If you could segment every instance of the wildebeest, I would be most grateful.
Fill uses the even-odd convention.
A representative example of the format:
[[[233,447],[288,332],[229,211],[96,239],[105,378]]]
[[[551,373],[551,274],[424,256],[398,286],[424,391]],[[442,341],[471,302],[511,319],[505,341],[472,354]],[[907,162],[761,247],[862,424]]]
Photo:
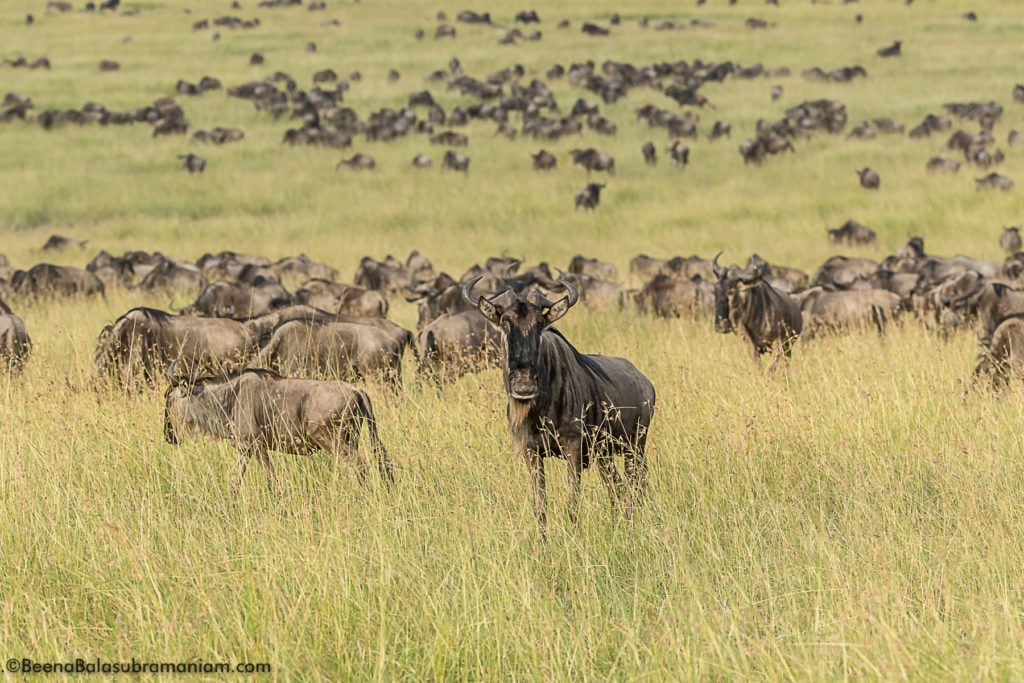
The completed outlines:
[[[429,322],[418,334],[417,347],[420,374],[436,378],[456,379],[467,372],[486,365],[500,365],[500,331],[474,307],[467,310],[444,314]],[[461,284],[458,289],[461,299]]]
[[[239,453],[238,471],[231,484],[232,493],[236,495],[250,458],[255,454],[263,466],[271,493],[278,493],[276,480],[268,452],[274,450],[287,453],[305,455],[321,450],[350,461],[361,483],[365,479],[367,467],[358,450],[360,433],[365,423],[381,476],[389,483],[393,480],[393,464],[378,435],[376,420],[369,397],[361,388],[339,381],[285,378],[267,370],[246,369],[237,377],[227,380],[220,378],[180,379],[169,373],[170,383],[165,395],[164,436],[167,443],[178,444],[181,438],[192,433],[204,434],[232,441]]]
[[[829,241],[833,243],[845,243],[851,245],[873,244],[877,238],[875,231],[868,227],[854,220],[850,219],[841,226],[837,228],[828,229],[828,233]]]
[[[262,276],[256,276],[251,285],[239,282],[217,281],[211,283],[197,296],[196,300],[182,311],[184,315],[243,319],[249,319],[275,309],[291,305],[292,297],[280,283],[267,279]]]
[[[184,294],[191,296],[197,295],[209,284],[198,267],[192,264],[179,262],[171,259],[165,259],[148,271],[138,284],[137,288],[143,291],[164,293],[173,295]]]
[[[395,387],[401,384],[401,362],[405,349],[413,345],[413,333],[383,318],[339,318],[335,320],[318,320],[300,319],[283,322],[275,327],[267,342],[261,347],[253,364],[291,376],[306,375],[316,377],[343,379],[351,377],[364,378],[371,375],[381,376]]]
[[[130,310],[102,330],[97,341],[95,365],[99,374],[116,380],[121,387],[130,388],[141,378],[153,386],[164,369],[174,360],[179,359],[184,372],[227,376],[239,370],[256,350],[257,337],[249,328],[234,319],[200,318],[179,316],[155,309],[139,307]]]
[[[858,174],[860,184],[864,189],[874,190],[879,188],[880,184],[880,177],[878,173],[869,167],[865,167],[864,169],[854,171]]]
[[[611,175],[615,175],[615,161],[613,157],[605,152],[601,152],[593,148],[589,148],[584,150],[578,149],[569,150],[574,164],[583,166],[587,170],[588,174],[593,171],[605,171]]]
[[[656,165],[657,161],[657,155],[656,148],[653,142],[649,141],[644,143],[641,149],[642,154],[647,165]]]
[[[670,157],[677,166],[684,167],[688,164],[690,150],[688,146],[677,140],[667,149]]]
[[[489,298],[482,296],[474,303],[481,313],[502,332],[501,352],[504,387],[508,398],[507,415],[513,444],[525,460],[532,481],[534,511],[542,537],[546,534],[545,457],[561,457],[567,460],[569,491],[568,516],[576,524],[582,471],[589,466],[593,455],[613,503],[623,500],[628,517],[645,489],[647,470],[645,447],[655,406],[655,390],[652,384],[631,362],[623,358],[580,353],[553,325],[579,300],[574,286],[564,282],[568,295],[554,303],[534,289],[523,298],[509,290]],[[622,454],[628,487],[624,485],[613,457]],[[471,303],[475,279],[464,286],[463,295]]]
[[[68,297],[81,295],[86,296],[98,295],[105,296],[103,284],[95,274],[87,270],[69,266],[60,266],[42,263],[34,266],[27,271],[19,270],[14,272],[10,281],[11,290],[19,297],[28,298],[40,298],[56,296]]]
[[[32,342],[26,330],[24,322],[20,317],[16,316],[4,302],[0,299],[0,366],[7,374],[15,374],[20,372],[27,361],[31,352]]]
[[[432,161],[430,157],[424,154],[420,153],[414,156],[411,163],[414,168],[423,169],[428,168],[432,166]]]
[[[904,308],[903,299],[895,293],[881,289],[863,289],[828,291],[820,287],[813,287],[792,296],[800,307],[803,318],[803,336],[807,338],[822,331],[834,332],[851,328],[871,328],[882,334],[889,322],[897,318]]]
[[[334,282],[322,279],[313,279],[306,282],[294,295],[296,303],[310,306],[330,312],[359,317],[386,317],[389,309],[388,301],[379,291],[367,289],[359,286]]]
[[[60,235],[54,233],[41,248],[44,251],[52,250],[61,251],[71,248],[84,249],[89,240],[78,240]]]
[[[368,256],[362,258],[353,279],[353,283],[371,290],[386,292],[397,292],[407,288],[413,284],[414,275],[405,265],[389,254],[384,261],[378,261]]]
[[[877,49],[877,54],[881,57],[885,58],[899,56],[901,55],[901,41],[897,40],[891,45]]]
[[[447,150],[443,158],[442,167],[459,172],[460,171],[467,174],[470,162],[470,158],[465,154],[451,150]]]
[[[543,149],[535,154],[531,155],[533,160],[533,166],[534,170],[549,170],[554,169],[557,165],[557,158],[552,154]]]
[[[689,279],[680,279],[661,272],[653,276],[632,298],[640,311],[649,312],[660,317],[671,318],[685,317],[694,318],[704,315],[713,315],[715,308],[715,285],[699,276]]]
[[[728,122],[719,120],[714,123],[711,131],[709,135],[709,139],[716,140],[721,137],[731,137],[731,124]]]
[[[338,162],[336,169],[338,171],[343,165],[354,170],[372,170],[377,166],[374,158],[369,155],[362,153],[357,153],[348,159],[343,159]]]
[[[999,189],[1005,191],[1012,189],[1014,185],[1014,181],[1009,177],[993,172],[981,178],[975,178],[976,190],[989,189]]]
[[[206,159],[192,153],[189,153],[184,155],[178,155],[178,159],[182,160],[182,168],[186,170],[190,173],[200,173],[204,172],[206,164]]]
[[[1017,316],[1011,316],[1002,321],[993,332],[990,340],[981,339],[985,347],[979,357],[979,363],[975,370],[975,377],[989,376],[995,388],[1004,385],[1012,379],[1024,379],[1024,318]]]
[[[1014,226],[1012,227],[1005,227],[1003,232],[999,239],[999,247],[1010,254],[1020,251],[1022,244],[1022,240],[1019,227]]]
[[[585,209],[595,209],[600,200],[600,192],[606,185],[602,183],[588,183],[575,197],[575,208],[578,209],[582,206]]]
[[[741,270],[736,266],[721,268],[717,263],[720,251],[713,260],[713,268],[718,280],[715,309],[715,330],[720,333],[734,332],[745,340],[752,358],[759,363],[761,354],[771,352],[773,356],[768,367],[770,371],[783,355],[790,357],[792,346],[802,330],[803,320],[799,306],[789,296],[778,291],[763,280],[768,271],[764,265],[752,270]]]
[[[956,173],[960,168],[960,162],[953,160],[937,156],[930,158],[926,164],[926,168],[928,171],[935,172]]]
[[[588,258],[578,253],[571,259],[566,272],[576,274],[587,275],[605,280],[612,281],[617,278],[617,269],[613,263],[601,261],[595,258]]]

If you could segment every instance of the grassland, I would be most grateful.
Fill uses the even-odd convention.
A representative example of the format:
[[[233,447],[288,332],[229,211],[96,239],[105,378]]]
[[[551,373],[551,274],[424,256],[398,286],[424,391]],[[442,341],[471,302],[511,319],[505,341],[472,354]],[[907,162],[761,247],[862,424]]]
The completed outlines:
[[[92,348],[101,327],[132,306],[168,303],[114,290],[103,301],[15,305],[35,340],[35,354],[21,379],[0,381],[0,655],[38,660],[267,661],[278,680],[1020,679],[1024,674],[1024,514],[1020,511],[1022,387],[995,395],[970,383],[977,339],[970,332],[941,339],[912,320],[884,337],[854,334],[798,344],[788,372],[757,372],[736,337],[714,335],[710,321],[654,320],[629,311],[572,311],[558,327],[582,350],[628,356],[653,380],[659,406],[650,440],[651,496],[632,525],[611,513],[597,476],[585,476],[580,527],[567,524],[561,463],[549,466],[550,539],[541,544],[530,509],[524,466],[510,450],[499,372],[468,376],[441,391],[409,380],[399,395],[370,385],[384,438],[399,466],[397,487],[357,486],[346,469],[315,458],[277,457],[283,498],[268,497],[256,470],[234,501],[226,494],[236,458],[229,444],[208,441],[172,448],[161,439],[162,392],[123,396],[96,385]],[[562,266],[577,252],[613,261],[624,274],[632,255],[713,254],[742,263],[750,253],[809,270],[836,252],[879,259],[918,234],[930,252],[999,259],[999,229],[1020,222],[1024,158],[1011,148],[1000,171],[1019,181],[1014,193],[978,193],[969,167],[952,177],[929,176],[923,166],[946,139],[816,137],[759,168],[745,167],[735,149],[759,119],[778,120],[787,107],[824,96],[846,102],[851,124],[884,115],[912,126],[947,101],[1001,101],[1007,109],[995,132],[1001,144],[1022,113],[1009,94],[1021,77],[1024,19],[1014,5],[993,0],[760,4],[567,2],[541,12],[543,41],[499,47],[500,28],[459,25],[455,41],[431,39],[437,11],[464,7],[390,1],[331,2],[325,12],[178,1],[124,3],[129,14],[45,14],[42,1],[7,0],[0,9],[3,56],[50,57],[50,72],[1,67],[3,89],[32,95],[38,110],[101,102],[114,110],[141,106],[209,73],[229,86],[284,70],[306,88],[315,69],[363,72],[345,98],[363,116],[428,86],[445,108],[468,101],[421,78],[455,56],[477,77],[519,63],[533,79],[556,62],[727,60],[793,69],[789,78],[708,84],[703,90],[717,109],[701,112],[703,134],[716,117],[733,122],[733,141],[692,143],[690,168],[644,167],[639,148],[648,138],[667,146],[664,132],[636,125],[633,110],[648,102],[675,106],[658,92],[638,90],[602,111],[620,125],[619,136],[540,142],[493,137],[494,123],[470,123],[469,177],[408,166],[415,152],[441,156],[422,136],[355,145],[379,162],[374,174],[334,172],[341,151],[281,146],[286,126],[221,92],[179,99],[194,128],[243,127],[247,138],[236,146],[200,147],[182,137],[153,139],[149,127],[62,127],[0,123],[0,250],[19,268],[44,260],[81,266],[97,251],[158,250],[187,259],[226,248],[276,257],[304,252],[351,275],[361,256],[420,250],[452,273],[502,251]],[[618,170],[595,213],[574,212],[571,197],[587,180],[566,154],[582,142],[615,154]],[[837,249],[823,232],[851,217],[879,232],[878,246]],[[811,83],[799,71],[862,64],[870,76],[848,84]],[[261,19],[256,30],[192,32],[191,22],[224,14]],[[86,250],[53,255],[37,250],[53,232],[90,240]],[[531,171],[529,156],[543,145],[559,156],[559,169],[545,176]],[[606,39],[579,34],[584,19],[604,23],[617,10],[623,21]],[[174,157],[192,149],[209,159],[205,175],[189,177]],[[638,27],[640,16],[713,26],[660,32]],[[880,192],[861,191],[852,170],[868,164],[882,173]],[[551,81],[563,111],[588,93]],[[522,5],[479,6],[505,25]],[[882,61],[874,50],[899,38],[904,56]],[[416,311],[396,300],[392,317],[412,328]],[[742,26],[749,15],[777,22],[761,32]],[[120,61],[120,72],[98,73],[101,58]],[[253,51],[265,53],[266,65],[248,66]]]

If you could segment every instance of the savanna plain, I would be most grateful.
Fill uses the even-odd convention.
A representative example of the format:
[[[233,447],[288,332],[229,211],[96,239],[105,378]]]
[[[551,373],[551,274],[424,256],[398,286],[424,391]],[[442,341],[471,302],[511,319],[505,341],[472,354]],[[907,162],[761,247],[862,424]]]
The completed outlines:
[[[10,302],[35,341],[23,375],[0,379],[0,653],[4,658],[267,662],[280,680],[652,680],[1019,679],[1024,676],[1023,387],[995,391],[971,377],[979,347],[973,329],[940,336],[910,315],[883,335],[853,332],[798,342],[789,365],[768,373],[754,365],[736,335],[717,335],[710,319],[662,319],[627,308],[574,308],[557,326],[583,352],[627,356],[653,381],[659,397],[648,443],[649,496],[631,523],[612,510],[597,473],[585,472],[579,526],[568,523],[563,463],[548,462],[549,535],[541,541],[531,509],[526,467],[510,446],[500,370],[489,369],[443,385],[419,381],[409,356],[400,390],[365,381],[398,473],[390,489],[372,475],[364,486],[326,458],[274,455],[283,494],[270,496],[256,468],[233,499],[228,490],[236,459],[232,444],[207,439],[171,446],[163,440],[163,386],[125,394],[97,378],[92,357],[100,329],[132,307],[185,304],[111,287],[104,299]],[[493,26],[456,23],[459,5],[381,0],[264,9],[253,2],[124,1],[114,12],[47,11],[43,0],[4,0],[0,12],[3,58],[48,56],[51,70],[0,67],[0,88],[32,97],[29,121],[0,122],[0,250],[19,269],[44,261],[81,267],[99,251],[155,250],[188,260],[227,249],[276,258],[304,253],[351,276],[362,257],[419,251],[456,277],[473,264],[503,253],[564,267],[577,252],[615,263],[625,285],[640,286],[627,265],[635,254],[712,256],[743,265],[750,253],[809,272],[837,253],[880,260],[918,234],[929,253],[1001,260],[1000,229],[1021,222],[1024,157],[1004,141],[1024,112],[1010,93],[1024,77],[1024,16],[1016,4],[992,0],[730,3],[568,1],[539,7],[541,40],[498,44],[522,6],[502,1],[470,8],[491,13]],[[419,133],[380,143],[357,138],[351,150],[282,145],[289,116],[276,119],[221,90],[177,98],[191,126],[187,135],[153,137],[150,125],[42,127],[30,120],[40,110],[78,108],[90,100],[120,111],[174,95],[175,82],[213,75],[227,87],[285,72],[307,90],[315,70],[360,71],[343,98],[362,117],[427,88],[445,110],[475,102],[424,78],[454,57],[477,79],[514,65],[548,83],[563,112],[593,94],[544,73],[553,65],[612,60],[639,65],[698,60],[791,69],[791,76],[709,82],[699,90],[708,98],[686,168],[669,163],[665,130],[636,121],[639,106],[684,110],[656,89],[639,87],[600,111],[619,125],[615,138],[584,132],[554,141],[496,135],[494,121],[470,121],[467,175],[440,169],[441,152]],[[847,138],[853,123],[886,116],[911,127],[947,103],[996,100],[1005,108],[993,131],[1007,158],[997,170],[1019,183],[1011,192],[976,191],[972,166],[948,176],[926,173],[926,159],[945,151],[946,136]],[[850,124],[838,136],[820,132],[758,166],[744,164],[737,145],[793,105],[823,97],[845,102]],[[589,180],[567,153],[590,145],[613,154],[617,165],[595,211],[574,210],[573,197]],[[875,228],[879,240],[868,247],[829,244],[825,230],[852,218]],[[801,70],[861,65],[868,75],[846,83],[807,81]],[[241,127],[246,139],[219,147],[190,142],[193,129]],[[252,29],[192,29],[194,22],[226,15],[260,20]],[[87,241],[85,248],[53,254],[39,249],[54,232]],[[372,173],[334,167],[357,150],[376,157]],[[389,317],[415,330],[416,307],[396,296]],[[536,173],[529,157],[543,146],[558,157],[555,171]],[[187,174],[176,156],[192,151],[208,159],[204,174]],[[853,171],[868,165],[880,172],[879,190],[862,190]],[[732,122],[732,139],[707,140],[715,119]],[[659,147],[659,165],[645,166],[639,147],[649,139]],[[417,171],[408,162],[419,151],[434,157],[434,168]],[[434,39],[442,9],[458,34]],[[883,60],[875,50],[901,39],[903,55]],[[611,29],[606,37],[581,33],[586,20]],[[98,71],[102,58],[120,62],[118,71]]]

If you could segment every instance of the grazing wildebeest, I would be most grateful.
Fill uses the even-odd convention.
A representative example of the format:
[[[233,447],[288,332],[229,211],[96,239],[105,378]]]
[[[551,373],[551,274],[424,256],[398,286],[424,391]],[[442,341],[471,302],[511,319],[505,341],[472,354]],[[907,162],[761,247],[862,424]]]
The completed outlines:
[[[22,319],[14,314],[4,301],[0,300],[0,367],[8,374],[15,374],[20,372],[27,361],[31,352],[32,344]]]
[[[584,22],[581,27],[581,32],[593,36],[606,36],[610,34],[610,29],[588,22]]]
[[[137,286],[138,290],[171,294],[186,294],[190,296],[198,295],[208,284],[198,267],[192,264],[179,262],[169,259],[165,259],[146,273]]]
[[[999,246],[1006,252],[1012,254],[1020,251],[1022,244],[1022,240],[1019,227],[1005,227],[1003,233],[999,239]]]
[[[360,317],[386,317],[389,307],[387,299],[378,291],[354,285],[338,283],[323,279],[313,279],[306,282],[294,295],[297,304],[311,306],[329,312]]]
[[[84,249],[89,240],[78,240],[55,234],[54,233],[41,248],[44,251],[50,250],[61,251],[71,248]]]
[[[369,375],[379,375],[396,387],[401,384],[401,362],[405,349],[413,345],[413,336],[411,332],[383,318],[340,318],[335,321],[299,319],[281,323],[274,328],[267,342],[261,346],[254,364],[291,376],[307,373],[311,376],[340,379],[351,377],[364,378]]]
[[[456,171],[460,171],[467,174],[470,162],[470,158],[465,154],[451,150],[447,150],[443,158],[442,167]]]
[[[552,154],[543,149],[535,154],[531,155],[533,160],[533,168],[536,170],[549,170],[554,169],[557,165],[557,158]]]
[[[688,146],[677,140],[667,149],[671,158],[676,165],[680,167],[685,167],[688,163],[690,150]]]
[[[438,378],[443,376],[449,379],[455,379],[480,367],[500,365],[500,331],[483,316],[476,307],[452,313],[446,313],[429,322],[419,333],[417,347],[420,374]],[[461,284],[458,288],[461,297]]]
[[[835,332],[851,328],[869,328],[877,330],[878,334],[883,334],[888,323],[898,318],[904,307],[903,300],[898,294],[880,289],[864,289],[827,291],[821,287],[812,287],[792,296],[800,307],[804,322],[802,334],[806,338],[821,332]]]
[[[644,143],[641,149],[646,165],[656,165],[657,161],[657,155],[656,148],[653,142],[649,141]]]
[[[578,209],[582,206],[585,209],[595,209],[600,200],[600,192],[606,185],[602,183],[588,183],[583,190],[576,194],[575,199],[575,208]]]
[[[901,41],[897,40],[892,45],[881,48],[877,50],[877,54],[881,57],[885,58],[899,56],[901,55]]]
[[[741,270],[736,266],[721,268],[717,263],[720,251],[713,260],[713,268],[719,282],[716,291],[715,330],[720,333],[734,332],[746,340],[751,357],[759,364],[760,355],[770,351],[773,356],[767,370],[772,369],[782,355],[789,358],[793,344],[802,330],[803,320],[799,306],[787,295],[777,291],[763,279],[768,269],[762,266],[752,270]]]
[[[715,308],[715,285],[699,276],[692,279],[681,279],[662,273],[657,273],[632,298],[640,311],[649,312],[661,317],[670,318],[686,317],[693,318],[704,315],[713,315]]]
[[[578,254],[571,259],[566,272],[576,274],[587,275],[605,280],[612,281],[617,278],[617,269],[613,263],[601,261],[595,258],[588,258]]]
[[[240,369],[255,351],[257,338],[246,326],[237,321],[228,319],[182,317],[154,309],[140,307],[130,310],[102,330],[97,341],[95,364],[99,374],[114,378],[123,388],[131,388],[140,378],[154,386],[163,369],[174,360],[180,359],[183,371],[210,374],[228,375]]]
[[[413,284],[413,273],[408,270],[406,266],[389,254],[382,263],[368,256],[362,258],[353,280],[354,284],[373,290],[388,292],[398,292],[407,288]]]
[[[587,169],[588,174],[594,170],[601,171],[605,171],[611,175],[615,175],[615,161],[613,157],[605,152],[601,152],[593,148],[589,148],[584,150],[576,149],[570,150],[574,165],[580,165]]]
[[[979,356],[979,363],[975,370],[975,377],[990,376],[993,386],[998,387],[1006,384],[1012,379],[1024,379],[1024,319],[1019,314],[1004,319],[994,330],[990,340],[982,339],[985,348]]]
[[[186,170],[190,173],[200,173],[204,172],[206,164],[206,159],[192,153],[189,153],[184,155],[178,155],[178,159],[182,160],[182,168]]]
[[[430,157],[424,154],[420,153],[415,155],[411,162],[413,167],[421,169],[430,168],[432,165],[432,161]]]
[[[937,156],[930,158],[926,164],[926,168],[928,171],[935,172],[956,173],[960,168],[960,162],[953,160]]]
[[[975,179],[977,190],[988,189],[999,189],[1005,191],[1012,189],[1014,185],[1014,181],[1009,177],[993,172],[984,177]]]
[[[393,480],[393,464],[379,437],[371,402],[365,391],[353,385],[339,381],[286,378],[266,370],[246,369],[237,377],[226,380],[221,378],[183,379],[173,376],[173,367],[167,372],[170,383],[165,395],[164,438],[169,444],[179,444],[181,437],[196,433],[231,440],[239,452],[238,471],[231,484],[232,494],[236,495],[250,458],[255,454],[263,466],[271,493],[278,494],[277,483],[269,456],[271,450],[307,456],[321,449],[351,462],[361,483],[365,480],[367,467],[358,450],[360,433],[365,423],[381,476],[389,483]]]
[[[373,157],[363,153],[357,153],[351,157],[352,158],[340,160],[335,169],[339,170],[342,166],[346,166],[351,169],[356,170],[371,170],[375,168],[376,163]]]
[[[534,289],[523,298],[508,290],[490,298],[481,296],[474,304],[489,321],[501,330],[501,353],[504,385],[508,399],[507,413],[512,442],[526,462],[532,483],[533,507],[542,537],[546,535],[545,457],[561,457],[567,461],[569,491],[568,516],[576,524],[582,472],[594,457],[614,505],[623,499],[627,516],[632,516],[634,507],[644,492],[647,472],[645,445],[655,406],[655,390],[652,384],[631,362],[623,358],[581,353],[552,326],[576,304],[579,295],[572,285],[564,282],[568,295],[554,303]],[[624,485],[613,457],[622,453],[628,487]],[[463,295],[471,303],[475,279],[464,286]]]
[[[880,177],[877,172],[866,166],[864,169],[854,171],[858,174],[860,184],[864,189],[874,190],[879,188],[880,184]]]
[[[34,266],[27,271],[18,270],[14,272],[10,280],[11,289],[18,297],[31,298],[40,298],[54,296],[62,296],[67,297],[81,295],[87,296],[98,295],[105,297],[103,284],[95,274],[87,270],[69,266],[61,266],[42,263]]]
[[[731,124],[728,122],[719,120],[714,123],[711,131],[709,135],[709,139],[716,140],[722,136],[731,138]]]
[[[280,283],[257,276],[251,285],[239,282],[216,281],[210,284],[197,296],[196,300],[182,311],[183,315],[245,319],[253,318],[269,311],[291,305],[292,297]]]
[[[828,233],[829,241],[833,243],[845,243],[850,245],[859,244],[871,244],[876,242],[877,236],[874,230],[854,220],[850,219],[838,228],[828,229]]]

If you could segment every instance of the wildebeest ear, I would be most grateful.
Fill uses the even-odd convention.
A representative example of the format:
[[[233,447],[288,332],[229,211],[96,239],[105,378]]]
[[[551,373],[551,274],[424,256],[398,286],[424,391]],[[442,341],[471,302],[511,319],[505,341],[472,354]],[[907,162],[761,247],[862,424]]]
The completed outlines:
[[[553,304],[544,314],[545,319],[547,320],[548,324],[552,324],[565,315],[570,308],[569,299],[568,297],[564,297]]]
[[[500,318],[501,314],[499,309],[492,302],[488,301],[485,297],[481,296],[478,302],[478,309],[489,321],[496,325],[500,325]]]

